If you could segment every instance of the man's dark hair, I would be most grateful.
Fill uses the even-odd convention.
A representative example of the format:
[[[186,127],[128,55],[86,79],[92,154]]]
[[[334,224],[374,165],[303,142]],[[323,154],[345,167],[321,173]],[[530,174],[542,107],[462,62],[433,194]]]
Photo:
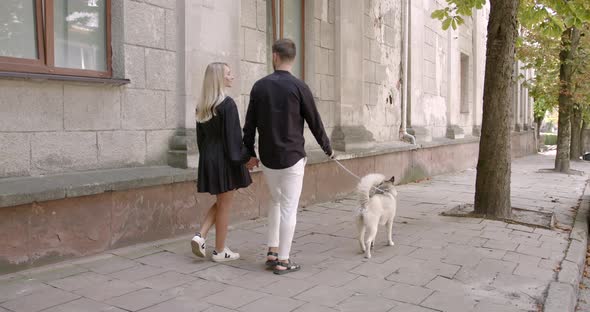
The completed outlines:
[[[272,51],[273,53],[277,53],[279,57],[282,61],[291,61],[295,58],[296,54],[296,46],[294,42],[292,40],[288,39],[279,39],[274,42],[272,46]]]

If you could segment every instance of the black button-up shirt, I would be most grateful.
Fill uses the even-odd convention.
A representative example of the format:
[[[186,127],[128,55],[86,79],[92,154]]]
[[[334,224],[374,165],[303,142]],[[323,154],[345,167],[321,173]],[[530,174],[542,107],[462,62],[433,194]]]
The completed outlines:
[[[306,156],[304,148],[305,141],[303,134],[305,120],[316,140],[326,154],[331,155],[332,151],[329,140],[326,134],[312,94],[308,86],[302,81],[295,77],[288,71],[277,70],[273,73],[257,81],[251,91],[244,129],[244,145],[252,157],[257,157],[254,148],[256,129],[259,134],[259,146],[260,160],[264,166],[273,169],[282,169],[290,167]]]

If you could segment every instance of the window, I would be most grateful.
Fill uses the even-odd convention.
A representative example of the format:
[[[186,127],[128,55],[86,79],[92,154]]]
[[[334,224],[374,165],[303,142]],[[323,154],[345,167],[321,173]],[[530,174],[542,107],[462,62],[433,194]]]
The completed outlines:
[[[304,20],[305,0],[267,0],[267,26],[268,42],[269,72],[272,68],[272,43],[276,40],[282,38],[287,38],[293,40],[296,45],[297,54],[293,68],[293,74],[300,79],[304,79],[304,63],[305,59],[304,50]]]
[[[56,74],[65,75],[99,77],[111,77],[110,16],[110,10],[111,0],[2,0],[0,7],[0,62],[0,71]]]

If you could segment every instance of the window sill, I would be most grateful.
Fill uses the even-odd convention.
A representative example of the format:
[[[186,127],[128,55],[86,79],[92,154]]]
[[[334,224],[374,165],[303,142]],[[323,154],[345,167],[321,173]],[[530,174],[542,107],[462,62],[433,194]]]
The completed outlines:
[[[107,78],[88,77],[80,76],[57,75],[53,74],[27,73],[15,72],[8,72],[0,71],[0,78],[14,78],[32,80],[54,80],[61,81],[82,82],[104,84],[114,85],[118,86],[127,84],[131,83],[129,79]]]

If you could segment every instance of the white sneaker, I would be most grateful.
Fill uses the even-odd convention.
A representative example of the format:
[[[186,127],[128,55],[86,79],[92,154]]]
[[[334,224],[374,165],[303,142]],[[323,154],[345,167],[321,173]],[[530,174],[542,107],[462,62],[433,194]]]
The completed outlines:
[[[214,250],[212,256],[212,261],[217,262],[222,262],[236,260],[240,258],[240,257],[239,253],[235,253],[230,250],[229,248],[225,247],[223,251],[223,252],[218,253],[218,252]]]
[[[206,255],[206,248],[205,239],[197,235],[196,235],[192,238],[191,243],[191,247],[193,254],[194,254],[199,257],[205,257]]]

